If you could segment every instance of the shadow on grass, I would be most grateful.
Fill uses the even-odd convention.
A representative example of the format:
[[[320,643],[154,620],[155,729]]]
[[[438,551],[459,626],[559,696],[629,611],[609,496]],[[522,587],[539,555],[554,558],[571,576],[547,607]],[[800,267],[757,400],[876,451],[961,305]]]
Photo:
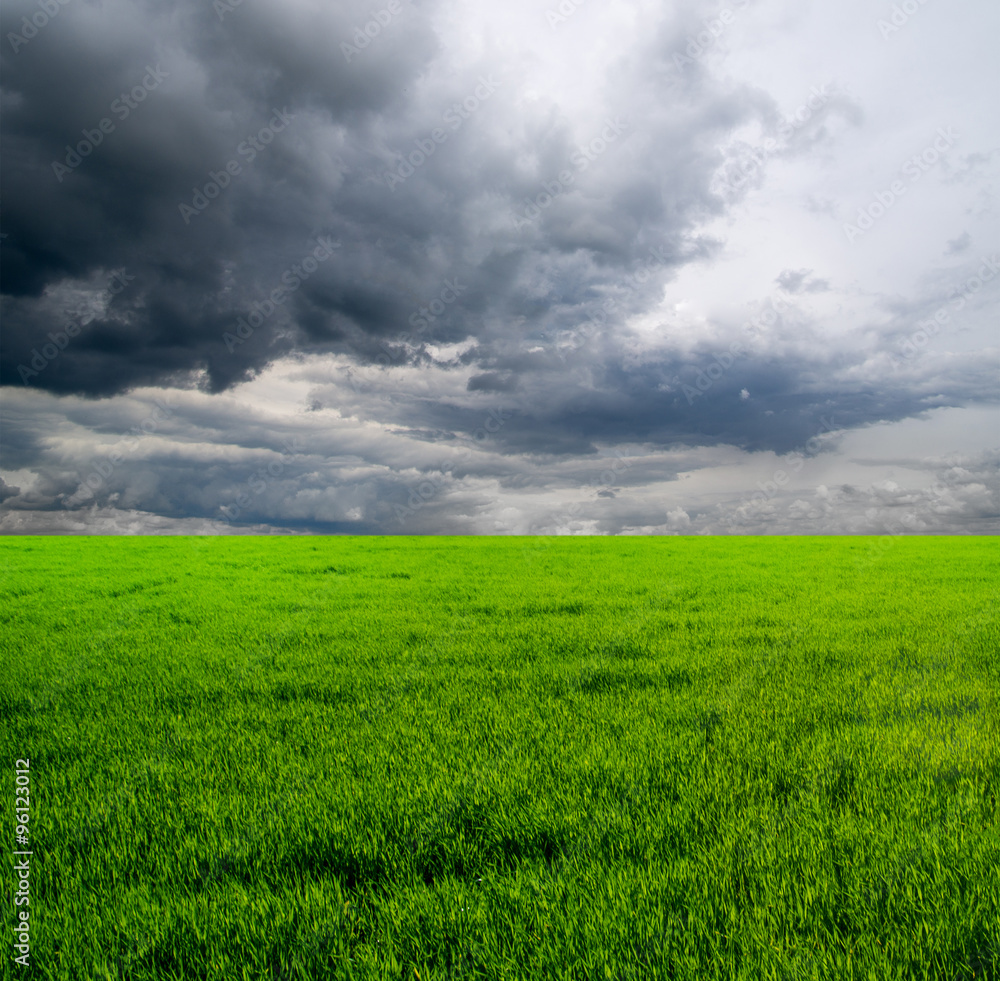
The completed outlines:
[[[693,674],[685,669],[667,669],[656,672],[641,672],[625,668],[611,667],[603,665],[592,665],[559,673],[544,680],[542,689],[551,696],[564,697],[576,694],[599,695],[619,693],[631,693],[652,689],[674,692],[690,688],[696,682]]]

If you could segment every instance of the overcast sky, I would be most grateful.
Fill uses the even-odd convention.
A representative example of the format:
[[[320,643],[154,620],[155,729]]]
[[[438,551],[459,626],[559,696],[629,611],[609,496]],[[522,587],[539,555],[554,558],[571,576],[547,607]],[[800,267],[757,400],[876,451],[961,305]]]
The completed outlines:
[[[996,533],[1000,528],[1000,109],[1000,6],[993,0],[647,2],[643,0],[464,0],[5,0],[2,25],[2,298],[0,531],[8,533],[483,533],[487,534]]]

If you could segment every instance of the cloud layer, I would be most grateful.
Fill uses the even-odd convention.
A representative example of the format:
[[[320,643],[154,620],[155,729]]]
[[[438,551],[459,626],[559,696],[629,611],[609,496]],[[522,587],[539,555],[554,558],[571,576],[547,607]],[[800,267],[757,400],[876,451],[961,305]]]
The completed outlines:
[[[236,530],[664,533],[875,530],[887,513],[913,505],[912,532],[996,529],[997,260],[995,64],[985,39],[1000,17],[985,1],[950,14],[929,4],[899,24],[857,1],[821,13],[776,0],[679,3],[461,5],[451,0],[377,4],[219,0],[212,4],[70,0],[49,15],[31,0],[11,0],[0,13],[5,161],[2,179],[3,444],[0,530]],[[860,484],[840,449],[847,435],[916,421],[941,432],[900,486],[883,469]],[[758,471],[784,461],[799,468],[774,493],[755,500]],[[964,412],[991,427],[958,455],[948,443]],[[831,459],[850,480],[817,479]],[[807,493],[793,481],[818,473]],[[963,42],[962,59],[942,45]]]

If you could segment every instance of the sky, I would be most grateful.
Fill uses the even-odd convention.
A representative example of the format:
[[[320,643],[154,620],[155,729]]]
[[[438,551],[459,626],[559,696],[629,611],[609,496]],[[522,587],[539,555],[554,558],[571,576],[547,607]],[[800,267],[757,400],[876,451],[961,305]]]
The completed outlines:
[[[992,0],[648,2],[644,0],[370,0],[6,0],[0,13],[0,317],[0,532],[7,534],[993,534],[1000,530],[1000,60],[1000,7]]]

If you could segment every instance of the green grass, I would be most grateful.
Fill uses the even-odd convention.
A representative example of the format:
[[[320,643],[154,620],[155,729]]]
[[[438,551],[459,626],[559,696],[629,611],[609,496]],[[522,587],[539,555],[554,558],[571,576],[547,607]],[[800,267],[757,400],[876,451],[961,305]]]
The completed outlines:
[[[11,851],[15,759],[31,757],[31,969],[11,965],[13,869],[6,874],[4,970],[20,977],[74,979],[508,978],[513,979],[996,979],[1000,947],[1000,838],[997,827],[1000,549],[984,538],[406,539],[276,538],[2,539],[0,723]]]

